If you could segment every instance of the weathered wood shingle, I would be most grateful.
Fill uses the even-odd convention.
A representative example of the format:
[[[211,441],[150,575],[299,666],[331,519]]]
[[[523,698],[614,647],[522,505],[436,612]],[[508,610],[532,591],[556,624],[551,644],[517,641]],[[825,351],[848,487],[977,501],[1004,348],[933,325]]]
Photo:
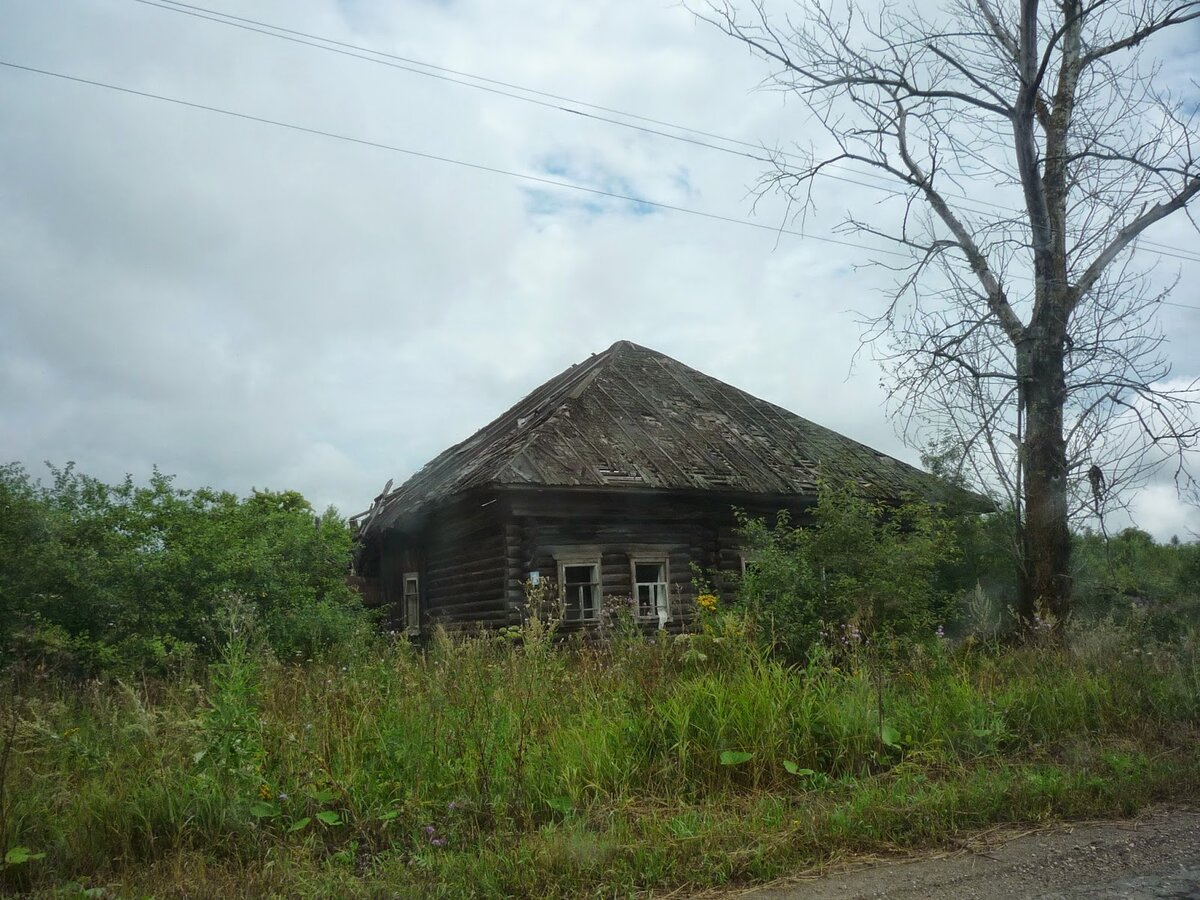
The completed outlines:
[[[368,530],[382,530],[406,515],[474,488],[500,486],[680,489],[763,495],[814,495],[819,481],[854,482],[872,496],[891,500],[909,494],[941,496],[946,487],[924,472],[700,372],[662,354],[626,341],[622,341],[555,376],[471,437],[443,452],[381,501]]]

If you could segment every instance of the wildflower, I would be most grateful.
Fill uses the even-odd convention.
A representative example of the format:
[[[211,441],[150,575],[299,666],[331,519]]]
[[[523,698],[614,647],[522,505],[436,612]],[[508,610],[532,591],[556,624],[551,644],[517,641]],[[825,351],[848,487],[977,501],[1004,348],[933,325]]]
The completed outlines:
[[[940,623],[936,630],[936,636],[940,639],[945,639],[945,634],[944,628]]]
[[[719,598],[713,594],[709,593],[702,593],[696,598],[697,606],[707,612],[712,612],[716,610],[719,602]]]
[[[436,828],[432,825],[426,825],[424,829],[426,835],[432,838],[436,835]]]
[[[431,839],[431,843],[434,847],[443,848],[447,846],[447,840],[442,837],[435,837]]]
[[[277,800],[281,803],[288,801],[288,795],[284,792],[280,791],[277,796]]]
[[[262,800],[270,800],[272,795],[269,787],[266,783],[259,785],[259,795]]]

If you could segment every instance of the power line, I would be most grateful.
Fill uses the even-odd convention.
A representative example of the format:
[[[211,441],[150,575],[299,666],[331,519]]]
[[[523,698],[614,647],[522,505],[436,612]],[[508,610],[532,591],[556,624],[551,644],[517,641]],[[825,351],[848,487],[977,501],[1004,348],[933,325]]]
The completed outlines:
[[[180,13],[189,10],[221,17],[209,20],[229,24],[222,20],[231,20],[313,40],[340,47],[363,52],[486,83],[613,114],[720,140],[758,150],[762,149],[759,145],[658,119],[568,97],[423,61],[276,25],[174,0],[134,0]],[[209,18],[206,14],[197,18]]]
[[[774,152],[780,156],[799,159],[795,154],[779,151],[768,151],[758,145],[643,116],[569,98],[392,54],[188,4],[176,3],[172,0],[132,0],[137,3],[309,47],[474,89],[608,124],[736,156],[769,165],[774,163],[771,157],[723,146],[604,116],[500,89],[507,88],[607,112],[755,149],[762,153]],[[902,196],[903,192],[891,185],[873,184],[823,172],[822,177]],[[873,173],[862,173],[845,166],[837,166],[839,171],[847,171],[860,177],[882,179]],[[487,83],[481,84],[461,79],[468,78]],[[964,207],[969,211],[979,213],[983,211]],[[386,60],[398,60],[400,64]]]
[[[80,77],[0,60],[0,66],[131,95],[313,135],[519,179],[544,185],[572,190],[690,215],[852,248],[879,254],[910,258],[908,254],[833,238],[824,237],[786,228],[586,186],[557,179],[523,173],[324,130],[258,116]]]
[[[176,4],[166,0],[132,0],[138,3],[309,47],[490,93],[512,99],[622,127],[766,163],[771,162],[769,158],[738,150],[591,113],[502,89],[507,88],[582,106],[589,107],[721,140],[732,140],[636,115],[623,112],[488,78],[338,41],[187,4]],[[763,149],[747,142],[737,142],[756,149]],[[461,78],[475,79],[487,83],[481,84]]]
[[[29,73],[94,87],[293,131],[495,174],[544,185],[561,188],[704,218],[861,250],[874,254],[881,254],[910,259],[909,254],[838,239],[809,234],[799,231],[677,205],[581,185],[557,179],[523,173],[398,146],[277,120],[135,89],[100,81],[0,60],[0,66]],[[1168,301],[1159,301],[1165,305],[1200,311],[1200,307]]]
[[[719,145],[560,105],[566,103],[713,139],[781,157],[801,160],[798,155],[781,150],[771,151],[750,142],[552,93],[326,37],[175,0],[133,0],[141,4],[377,64],[571,114],[771,165],[777,161],[771,157]],[[832,163],[820,171],[822,177],[903,197],[908,195],[891,184],[874,184],[828,173],[827,168],[833,168],[864,178],[888,181],[887,177]],[[1191,262],[1200,262],[1200,255],[1173,245],[1142,239],[1138,245],[1159,255]],[[946,192],[946,196],[1010,213],[1022,213],[1017,208],[963,194]],[[975,207],[959,205],[962,210],[979,214],[988,214]],[[511,91],[518,91],[536,96],[524,96]],[[559,102],[547,102],[536,97]]]

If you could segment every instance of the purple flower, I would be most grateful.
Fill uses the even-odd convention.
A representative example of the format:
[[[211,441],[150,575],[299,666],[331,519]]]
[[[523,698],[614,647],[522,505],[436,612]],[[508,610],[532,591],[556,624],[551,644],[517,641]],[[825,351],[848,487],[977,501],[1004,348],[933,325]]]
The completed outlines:
[[[436,828],[432,825],[427,825],[424,829],[426,834],[432,838],[436,833]]]
[[[435,837],[431,839],[431,844],[436,847],[443,848],[447,846],[447,840],[442,837]]]
[[[450,801],[447,806],[448,810],[453,811],[457,810],[459,804],[455,801]]]

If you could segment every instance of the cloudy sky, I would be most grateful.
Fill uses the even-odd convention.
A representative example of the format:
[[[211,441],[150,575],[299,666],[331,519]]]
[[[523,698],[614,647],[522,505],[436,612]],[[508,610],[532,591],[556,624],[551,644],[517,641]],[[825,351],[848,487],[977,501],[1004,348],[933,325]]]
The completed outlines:
[[[860,336],[853,311],[878,311],[889,279],[858,249],[773,232],[786,211],[770,198],[752,210],[750,192],[763,166],[750,159],[639,131],[493,93],[128,0],[0,0],[0,60],[436,156],[756,222],[768,228],[746,227],[190,108],[8,68],[0,68],[0,453],[41,473],[41,461],[67,462],[101,478],[144,477],[155,464],[186,486],[297,488],[318,504],[358,513],[391,477],[402,479],[555,373],[622,338],[642,343],[875,447],[915,462],[886,416],[879,371],[867,357],[849,365]],[[671,0],[547,3],[543,0],[196,0],[205,6],[302,32],[757,144],[805,143],[813,132],[797,103],[755,87],[766,73],[761,63]],[[1148,489],[1134,505],[1140,523],[1162,537],[1200,530],[1200,516],[1163,484]],[[842,182],[828,182],[805,229],[826,238],[849,209],[867,216],[887,194]],[[1163,313],[1177,376],[1200,376],[1200,311],[1172,306]],[[1178,303],[1200,305],[1200,264],[1170,260]],[[1171,46],[1169,63],[1177,72],[1200,69],[1199,28]],[[1195,249],[1195,234],[1184,219],[1155,226],[1154,241]]]

